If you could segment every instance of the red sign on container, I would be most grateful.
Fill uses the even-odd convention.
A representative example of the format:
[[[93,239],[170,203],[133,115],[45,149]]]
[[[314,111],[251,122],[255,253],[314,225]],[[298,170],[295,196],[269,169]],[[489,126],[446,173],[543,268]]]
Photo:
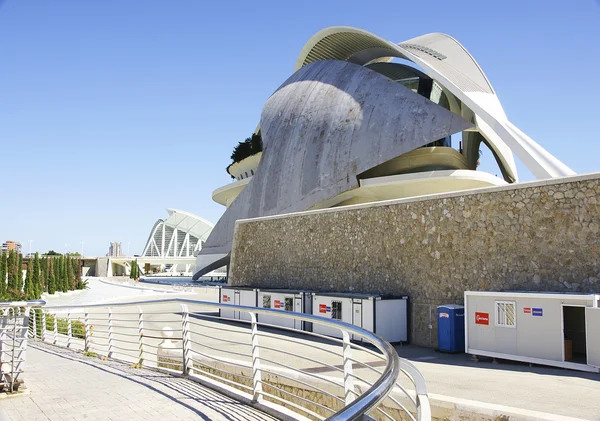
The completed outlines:
[[[531,308],[527,307],[524,308],[524,313],[529,314],[531,314]]]
[[[279,300],[275,300],[274,303],[274,308],[281,308],[281,301]]]
[[[326,304],[319,304],[319,312],[321,313],[325,313],[327,312],[327,308]]]
[[[478,324],[485,325],[489,325],[489,313],[477,312],[475,314],[475,323]]]
[[[227,295],[223,295],[223,302],[228,302],[228,297]]]

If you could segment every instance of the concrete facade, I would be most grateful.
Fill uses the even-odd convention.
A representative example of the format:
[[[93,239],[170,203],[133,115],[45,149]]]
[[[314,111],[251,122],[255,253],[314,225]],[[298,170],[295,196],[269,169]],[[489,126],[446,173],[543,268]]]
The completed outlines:
[[[229,281],[230,285],[266,288],[298,288],[314,290],[406,295],[410,297],[409,340],[415,344],[435,347],[437,343],[436,305],[451,303],[462,304],[464,290],[497,290],[594,292],[600,290],[600,173],[590,174],[508,186],[436,195],[239,221],[235,230]]]
[[[227,209],[210,234],[197,258],[194,279],[229,262],[235,220],[306,210],[341,193],[359,187],[358,175],[393,158],[450,135],[472,127],[471,123],[405,87],[378,73],[352,63],[328,60],[310,64],[297,71],[267,100],[261,115],[261,130],[264,147],[260,165],[248,185]]]

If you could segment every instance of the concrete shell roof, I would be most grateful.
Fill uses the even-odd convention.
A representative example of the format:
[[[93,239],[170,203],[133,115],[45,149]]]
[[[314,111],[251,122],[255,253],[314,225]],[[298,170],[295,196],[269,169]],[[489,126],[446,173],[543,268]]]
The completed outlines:
[[[165,225],[172,227],[185,232],[188,232],[192,235],[198,238],[203,239],[207,238],[214,227],[214,224],[196,215],[184,211],[168,208],[167,210],[169,217],[163,221]]]
[[[489,81],[475,60],[459,42],[450,36],[442,33],[432,33],[420,36],[401,43],[395,44],[367,31],[351,27],[340,26],[327,28],[316,33],[304,46],[296,62],[295,70],[314,61],[330,59],[348,61],[361,65],[391,57],[396,57],[415,62],[415,56],[423,60],[430,66],[444,75],[464,92],[482,92],[491,94],[495,93]]]

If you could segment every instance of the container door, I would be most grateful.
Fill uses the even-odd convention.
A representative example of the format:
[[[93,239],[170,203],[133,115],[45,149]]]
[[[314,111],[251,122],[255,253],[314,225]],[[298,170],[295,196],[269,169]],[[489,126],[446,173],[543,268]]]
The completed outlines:
[[[586,325],[586,333],[587,355],[587,364],[597,367],[600,367],[600,308],[585,307]]]
[[[294,298],[294,312],[299,313],[303,313],[303,308],[302,297],[297,296],[295,297]],[[301,320],[295,319],[294,320],[294,328],[300,330],[302,330],[302,326],[303,322]]]
[[[362,327],[363,322],[362,317],[362,300],[353,300],[352,307],[352,324],[355,326],[363,328]],[[361,340],[360,336],[353,335],[352,339],[355,340]]]
[[[234,305],[240,305],[240,292],[239,290],[235,290],[234,293]],[[240,319],[240,312],[238,311],[234,311],[234,319]]]

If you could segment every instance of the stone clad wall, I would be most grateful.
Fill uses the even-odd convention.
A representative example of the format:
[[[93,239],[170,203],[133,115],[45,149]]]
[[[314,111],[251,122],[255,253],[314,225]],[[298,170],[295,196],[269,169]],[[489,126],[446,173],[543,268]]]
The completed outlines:
[[[295,288],[315,290],[408,295],[411,300],[409,321],[411,342],[427,346],[437,346],[436,305],[451,303],[462,304],[464,290],[507,290],[593,292],[600,291],[600,172],[595,174],[502,187],[314,211],[237,222],[235,231],[229,281],[230,285],[269,288]]]

